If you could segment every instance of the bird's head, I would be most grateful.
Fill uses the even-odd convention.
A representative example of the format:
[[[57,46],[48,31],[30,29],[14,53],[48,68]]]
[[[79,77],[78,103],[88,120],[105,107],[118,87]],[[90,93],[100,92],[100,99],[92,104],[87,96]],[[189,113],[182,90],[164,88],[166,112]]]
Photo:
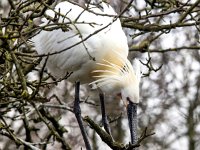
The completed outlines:
[[[121,88],[120,94],[119,94],[125,105],[127,105],[129,102],[130,101],[134,103],[139,103],[139,83],[138,81],[134,81],[133,83],[132,81],[132,85],[130,81],[130,84]]]
[[[123,73],[121,81],[122,85],[120,92],[120,94],[119,94],[121,98],[124,102],[127,105],[129,102],[130,101],[134,103],[139,103],[139,95],[140,87],[139,89],[140,77],[140,65],[138,60],[136,58],[133,62],[133,64],[132,66],[128,59],[126,62],[127,66],[127,67]]]
[[[98,78],[93,82],[90,84],[96,84],[98,88],[99,88],[104,92],[110,94],[116,94],[120,96],[125,103],[126,105],[130,101],[134,103],[139,103],[139,93],[140,73],[140,65],[139,61],[135,59],[133,62],[133,66],[127,58],[122,56],[118,54],[115,58],[120,63],[116,64],[107,60],[104,60],[103,63],[99,63],[97,64],[106,68],[102,69],[101,69],[93,71],[93,72],[99,74],[93,77]],[[123,64],[124,65],[119,65],[119,64]]]

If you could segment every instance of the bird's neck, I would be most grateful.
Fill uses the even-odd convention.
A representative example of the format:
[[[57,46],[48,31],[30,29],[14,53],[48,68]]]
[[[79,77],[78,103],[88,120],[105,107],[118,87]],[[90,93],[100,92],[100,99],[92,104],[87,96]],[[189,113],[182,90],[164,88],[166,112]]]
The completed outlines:
[[[122,72],[123,68],[125,64],[119,57],[118,54],[112,53],[110,54],[108,54],[101,59],[99,59],[94,69],[91,73],[91,75],[93,79],[94,82],[92,83],[96,83],[98,87],[102,89],[105,92],[119,92],[123,85],[124,84],[120,83],[121,80],[123,75]]]
[[[111,72],[115,72],[116,74],[120,74],[120,69],[118,68],[122,68],[124,65],[125,64],[121,61],[119,61],[117,54],[113,53],[109,52],[111,53],[107,53],[107,55],[106,55],[98,60],[97,61],[94,69],[91,73],[93,78],[95,79],[93,80],[95,80],[99,79],[100,78],[95,76],[107,75],[111,75],[114,74]],[[96,71],[94,70],[100,70],[98,71],[100,72]],[[100,71],[101,70],[103,71]]]

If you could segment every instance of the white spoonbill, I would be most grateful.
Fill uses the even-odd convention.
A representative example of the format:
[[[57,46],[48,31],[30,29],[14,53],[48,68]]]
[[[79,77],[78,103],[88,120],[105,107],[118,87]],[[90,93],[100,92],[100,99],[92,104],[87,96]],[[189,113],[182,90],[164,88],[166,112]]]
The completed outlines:
[[[64,77],[67,72],[73,72],[68,79],[69,81],[74,82],[80,81],[82,83],[89,83],[100,89],[104,93],[111,94],[120,94],[122,99],[128,104],[127,109],[129,119],[129,125],[131,132],[131,142],[134,143],[137,141],[136,130],[137,121],[134,117],[136,116],[136,107],[139,100],[139,91],[140,73],[138,65],[134,66],[135,70],[133,68],[130,62],[127,58],[128,54],[128,48],[127,39],[122,29],[120,22],[116,13],[111,6],[105,3],[101,3],[101,8],[91,4],[88,5],[84,8],[66,1],[58,4],[54,10],[47,10],[46,15],[53,19],[50,20],[46,19],[41,20],[44,22],[41,26],[49,25],[49,27],[60,27],[50,31],[41,30],[32,40],[39,55],[40,54],[48,54],[49,56],[46,66],[54,77]],[[81,129],[87,149],[91,149],[85,133],[86,132]],[[80,126],[82,126],[79,107],[78,111],[74,111]],[[78,103],[75,99],[75,103],[78,104]],[[75,105],[76,108],[80,106]],[[80,116],[79,120],[77,116]]]

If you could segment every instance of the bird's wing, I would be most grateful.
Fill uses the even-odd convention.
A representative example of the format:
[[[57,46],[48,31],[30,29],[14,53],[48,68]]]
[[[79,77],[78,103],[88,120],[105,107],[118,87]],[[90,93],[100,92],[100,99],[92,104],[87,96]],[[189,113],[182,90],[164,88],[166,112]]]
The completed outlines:
[[[55,72],[61,74],[67,71],[74,71],[88,65],[89,66],[92,61],[90,58],[95,58],[96,60],[101,58],[112,50],[118,50],[122,55],[127,56],[128,54],[127,40],[125,35],[122,30],[121,25],[119,19],[113,19],[115,18],[107,15],[116,15],[116,14],[112,7],[105,4],[103,4],[103,11],[93,5],[88,6],[89,11],[85,10],[77,5],[72,4],[68,2],[61,2],[56,6],[54,11],[49,9],[46,13],[50,17],[54,18],[56,14],[60,13],[58,21],[60,23],[64,23],[69,26],[69,31],[64,31],[61,29],[50,31],[42,31],[33,38],[33,41],[37,51],[40,54],[44,54],[57,52],[67,49],[61,53],[49,57],[47,66],[51,69],[51,72]],[[46,25],[50,21],[43,19],[44,22],[42,26]],[[89,12],[94,10],[95,14],[91,12]],[[105,15],[103,16],[99,14]]]
[[[63,15],[59,17],[59,21],[57,21],[61,23],[63,22],[73,24],[69,27],[72,27],[74,31],[75,30],[79,30],[76,32],[79,32],[89,34],[106,26],[109,24],[112,24],[111,28],[109,29],[115,30],[113,29],[117,30],[121,28],[120,22],[117,18],[114,24],[111,23],[114,21],[114,18],[110,16],[115,16],[117,15],[111,6],[107,5],[108,4],[102,3],[102,5],[103,9],[100,9],[94,5],[87,5],[85,9],[84,9],[81,7],[68,2],[62,2],[57,5],[54,10],[47,10],[46,14],[51,17],[54,18],[56,13],[55,12],[62,14]]]

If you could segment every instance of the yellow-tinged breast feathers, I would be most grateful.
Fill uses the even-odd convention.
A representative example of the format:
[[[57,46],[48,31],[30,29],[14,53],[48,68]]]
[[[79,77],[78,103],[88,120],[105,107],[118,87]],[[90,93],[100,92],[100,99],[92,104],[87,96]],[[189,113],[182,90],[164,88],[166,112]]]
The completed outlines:
[[[123,89],[126,87],[128,87],[133,84],[134,85],[138,85],[139,83],[136,73],[133,69],[133,68],[130,62],[126,57],[115,51],[113,51],[113,56],[111,57],[104,57],[107,59],[103,59],[100,63],[97,63],[97,68],[91,73],[95,81],[90,84],[94,84],[94,83],[100,88],[104,90],[102,91],[109,92],[120,92],[119,90]]]

